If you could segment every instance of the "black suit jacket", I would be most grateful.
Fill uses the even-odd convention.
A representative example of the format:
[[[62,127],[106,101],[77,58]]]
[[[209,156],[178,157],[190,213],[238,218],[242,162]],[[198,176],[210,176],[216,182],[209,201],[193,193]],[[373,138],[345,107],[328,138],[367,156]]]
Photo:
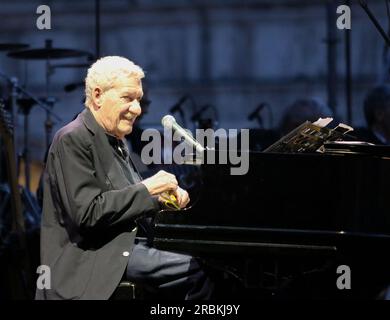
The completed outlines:
[[[158,200],[151,196],[143,184],[133,184],[123,174],[119,164],[114,159],[113,150],[102,127],[98,125],[89,109],[85,109],[76,119],[58,131],[55,136],[48,155],[44,178],[44,194],[41,236],[41,263],[50,267],[51,273],[51,289],[37,290],[36,299],[105,299],[109,298],[122,278],[132,249],[136,232],[135,227],[137,218],[155,213],[159,208]]]

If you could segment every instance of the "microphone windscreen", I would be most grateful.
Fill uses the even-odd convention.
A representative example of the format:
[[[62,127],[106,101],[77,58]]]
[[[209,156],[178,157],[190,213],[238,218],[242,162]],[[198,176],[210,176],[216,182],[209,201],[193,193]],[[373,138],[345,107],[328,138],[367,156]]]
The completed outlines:
[[[162,125],[167,128],[172,128],[172,126],[176,121],[174,117],[170,115],[167,115],[163,117],[161,121]]]

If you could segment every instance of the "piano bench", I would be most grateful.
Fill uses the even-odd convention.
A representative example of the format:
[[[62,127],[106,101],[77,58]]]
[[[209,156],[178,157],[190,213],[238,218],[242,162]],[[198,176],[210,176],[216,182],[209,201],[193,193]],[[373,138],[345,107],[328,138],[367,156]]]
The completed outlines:
[[[128,281],[121,281],[116,289],[110,299],[113,300],[131,300],[138,299],[141,297],[138,295],[139,291],[139,286],[132,282]]]

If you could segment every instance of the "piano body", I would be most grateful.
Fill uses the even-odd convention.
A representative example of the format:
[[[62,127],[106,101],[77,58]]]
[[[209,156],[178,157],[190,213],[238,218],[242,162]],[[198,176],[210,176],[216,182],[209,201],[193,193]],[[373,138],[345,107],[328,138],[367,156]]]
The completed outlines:
[[[244,175],[230,175],[230,164],[204,164],[199,167],[198,188],[190,191],[193,206],[187,211],[164,212],[157,215],[154,221],[154,245],[161,249],[188,253],[203,258],[224,271],[224,276],[232,277],[237,283],[229,294],[245,297],[280,297],[359,298],[376,298],[381,290],[390,284],[390,270],[387,257],[390,247],[390,182],[390,147],[380,146],[352,146],[346,149],[338,146],[325,153],[305,153],[249,152],[249,172]],[[337,267],[345,264],[351,271],[351,290],[341,290],[335,285],[338,278]]]

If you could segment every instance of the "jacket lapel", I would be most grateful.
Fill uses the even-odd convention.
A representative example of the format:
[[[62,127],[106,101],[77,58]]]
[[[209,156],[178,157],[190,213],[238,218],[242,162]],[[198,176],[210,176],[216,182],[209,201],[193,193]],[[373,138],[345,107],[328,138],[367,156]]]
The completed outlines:
[[[113,154],[112,148],[109,143],[105,133],[103,129],[96,121],[93,115],[87,107],[81,114],[84,123],[87,128],[93,135],[93,146],[101,164],[104,171],[112,186],[116,189],[120,189],[124,188],[129,185],[128,181],[122,174]]]

